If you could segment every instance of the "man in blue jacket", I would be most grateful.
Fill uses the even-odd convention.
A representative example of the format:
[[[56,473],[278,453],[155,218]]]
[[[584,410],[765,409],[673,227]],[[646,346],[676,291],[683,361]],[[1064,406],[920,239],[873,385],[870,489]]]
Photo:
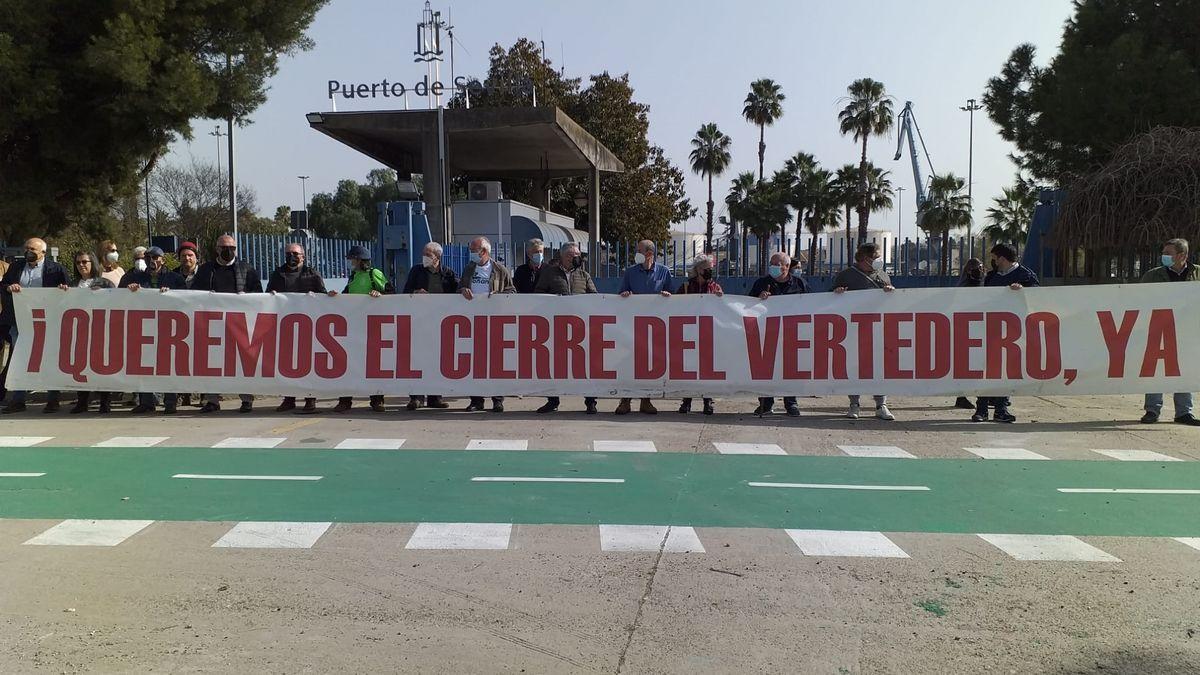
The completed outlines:
[[[2,304],[0,311],[0,330],[9,334],[11,343],[15,346],[18,335],[12,294],[21,292],[22,288],[55,288],[69,283],[67,272],[60,264],[46,258],[47,245],[42,239],[32,238],[24,243],[25,252],[24,259],[13,263],[0,281],[0,300]],[[6,414],[18,413],[26,410],[27,391],[13,391],[11,400],[2,412]],[[49,391],[43,413],[53,413],[59,409],[59,391]],[[8,373],[5,368],[5,380]]]
[[[671,294],[668,289],[673,287],[671,271],[664,265],[656,262],[656,246],[652,240],[643,240],[638,243],[635,258],[635,265],[631,266],[625,271],[620,289],[620,297],[626,298],[634,294],[656,294],[668,298]],[[621,398],[614,414],[621,415],[628,414],[631,410],[631,398]],[[641,398],[639,412],[646,414],[657,414],[657,410],[648,398]]]
[[[990,251],[991,269],[984,278],[983,287],[1007,287],[1013,290],[1040,286],[1039,281],[1035,273],[1017,262],[1017,251],[1012,245],[1002,243],[994,245]],[[977,422],[988,421],[989,407],[995,409],[994,421],[1005,423],[1015,422],[1016,418],[1009,410],[1011,402],[1009,397],[978,397],[976,407],[976,411],[971,420]]]

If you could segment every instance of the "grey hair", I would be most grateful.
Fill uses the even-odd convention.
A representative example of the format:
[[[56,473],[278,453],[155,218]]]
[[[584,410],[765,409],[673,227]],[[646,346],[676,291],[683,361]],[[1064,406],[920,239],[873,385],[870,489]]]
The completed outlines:
[[[535,238],[527,241],[526,249],[529,250],[535,248],[540,247],[544,248],[545,244],[540,238]]]
[[[430,241],[422,248],[431,248],[434,252],[439,258],[443,256],[443,248],[438,242]]]
[[[285,244],[284,249],[285,256],[290,247],[294,245],[299,247],[302,253],[306,253],[306,250],[302,243],[296,242],[289,242]]]
[[[492,248],[490,240],[486,236],[477,237],[475,241],[478,241],[481,249],[491,252]]]
[[[560,248],[560,253],[568,249],[574,249],[578,253],[580,250],[579,244],[575,242],[569,242],[564,244]]]
[[[1189,251],[1189,244],[1187,240],[1182,238],[1175,238],[1167,241],[1165,245],[1173,246],[1177,254],[1187,254]]]
[[[792,259],[789,254],[785,252],[780,251],[772,254],[769,261],[774,262],[777,258],[783,261],[787,261],[783,263],[790,266]]]

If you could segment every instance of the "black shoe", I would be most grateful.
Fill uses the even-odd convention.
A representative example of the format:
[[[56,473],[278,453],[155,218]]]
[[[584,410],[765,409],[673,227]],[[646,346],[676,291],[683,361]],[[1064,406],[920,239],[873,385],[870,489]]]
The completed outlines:
[[[790,406],[785,406],[785,411],[788,417],[796,417],[800,416],[800,411],[796,405],[792,405]]]
[[[339,414],[345,413],[351,410],[352,406],[352,399],[341,398],[332,410],[332,412]]]
[[[703,401],[703,409],[702,411],[704,415],[713,415],[715,411],[713,403],[711,399],[707,399]]]
[[[132,414],[144,414],[154,412],[155,408],[154,406],[143,404],[139,404],[129,411]]]
[[[180,394],[178,405],[186,407],[190,407],[192,404],[191,398],[191,394]]]
[[[45,414],[51,414],[57,412],[60,408],[60,403],[56,400],[54,401],[50,401],[45,404],[42,412]]]
[[[618,405],[614,411],[614,414],[619,415],[623,415],[631,413],[631,406],[630,399],[621,399]]]
[[[276,408],[276,412],[282,413],[291,411],[296,408],[295,398],[288,397],[283,399],[280,405]]]
[[[997,409],[994,416],[994,421],[1002,423],[1013,423],[1018,419],[1006,409]]]
[[[547,402],[537,409],[536,408],[536,412],[544,414],[554,412],[558,410],[559,404],[551,402]],[[594,407],[594,404],[591,406]]]
[[[1190,426],[1200,426],[1200,419],[1197,419],[1193,414],[1189,413],[1182,416],[1175,417],[1174,421],[1175,423]]]
[[[89,405],[89,400],[85,399],[79,399],[69,412],[71,414],[79,414],[87,412]]]
[[[386,411],[385,404],[382,399],[370,400],[370,409],[374,412],[378,413],[382,413]]]
[[[1140,423],[1146,424],[1150,424],[1157,423],[1160,417],[1159,413],[1154,412],[1150,411],[1146,411],[1144,415],[1140,418]]]
[[[691,399],[684,399],[681,403],[678,412],[682,414],[690,413],[692,403]]]
[[[10,403],[2,409],[2,414],[12,414],[24,412],[26,409],[26,403]]]
[[[761,403],[755,410],[753,414],[760,417],[773,414],[773,406],[765,406]]]
[[[442,400],[441,396],[429,396],[427,399],[426,407],[438,409],[444,409],[449,408],[449,404]]]
[[[503,403],[499,402],[494,402],[490,412],[497,413],[503,413],[505,409]]]
[[[164,408],[163,413],[168,415],[172,415],[177,413],[177,409],[176,405],[164,404]]]
[[[586,401],[585,404],[585,413],[591,415],[597,414],[598,412],[597,405],[595,401]]]
[[[251,413],[253,410],[253,406],[252,402],[246,401],[241,403],[238,412],[241,413]]]
[[[107,401],[102,401],[99,406],[98,413],[102,415],[111,414],[111,404]]]
[[[478,412],[484,410],[484,405],[481,399],[477,400],[473,398],[468,405],[464,410],[466,412]]]
[[[955,404],[954,404],[956,408],[961,409],[975,409],[976,406],[966,397],[961,396],[956,398]]]
[[[200,410],[201,414],[209,414],[219,412],[221,408],[219,403],[209,401],[204,404]]]
[[[418,399],[414,397],[411,397],[405,407],[409,411],[416,411],[420,406]]]

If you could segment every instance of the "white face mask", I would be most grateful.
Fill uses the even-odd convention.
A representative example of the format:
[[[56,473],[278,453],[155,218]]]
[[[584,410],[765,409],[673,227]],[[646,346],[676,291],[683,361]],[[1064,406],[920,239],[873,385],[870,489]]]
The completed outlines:
[[[877,258],[872,260],[871,267],[872,265],[873,270],[878,271],[882,271],[884,268],[884,263],[881,258]]]
[[[110,264],[116,264],[119,259],[119,253],[115,251],[112,251],[105,254],[105,260]]]
[[[144,259],[137,259],[134,264],[134,268],[138,271],[144,271],[147,269],[147,265]]]
[[[639,265],[643,265],[646,261],[646,257],[642,252],[637,252],[634,257],[635,263]]]
[[[437,262],[436,258],[427,255],[422,257],[422,263],[424,267],[430,269],[434,268]]]

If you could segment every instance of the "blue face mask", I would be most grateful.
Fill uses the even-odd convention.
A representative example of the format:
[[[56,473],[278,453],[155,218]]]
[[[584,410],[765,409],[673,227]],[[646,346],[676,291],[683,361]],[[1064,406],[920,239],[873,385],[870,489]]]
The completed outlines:
[[[540,265],[543,263],[544,255],[543,253],[535,253],[530,256],[530,262],[535,265]]]
[[[769,268],[769,272],[770,276],[774,278],[778,278],[783,272],[783,267],[779,265],[771,265]]]
[[[471,251],[469,254],[469,261],[478,264],[481,262],[481,255],[479,252]]]
[[[1161,263],[1163,267],[1172,267],[1174,264],[1173,256],[1166,254],[1161,254]]]
[[[798,267],[793,269],[791,273],[793,277],[798,279],[802,278],[803,274],[802,270]]]

